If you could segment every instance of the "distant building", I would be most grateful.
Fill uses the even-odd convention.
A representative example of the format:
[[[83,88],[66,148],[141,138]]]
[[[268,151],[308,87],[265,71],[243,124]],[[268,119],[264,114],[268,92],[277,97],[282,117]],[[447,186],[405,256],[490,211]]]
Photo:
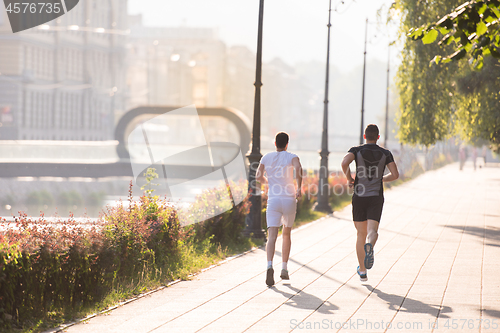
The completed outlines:
[[[12,139],[45,140],[104,140],[114,138],[115,117],[124,112],[125,86],[125,50],[127,21],[127,0],[83,0],[72,10],[65,15],[47,24],[14,34],[12,33],[4,6],[0,6],[0,110],[1,115],[0,140]]]
[[[159,105],[182,106],[194,104],[198,107],[210,107],[223,106],[226,52],[226,45],[218,39],[216,30],[211,28],[172,27],[143,27],[141,16],[128,16],[131,24],[131,32],[129,38],[127,64],[127,83],[130,94],[127,105],[128,109],[141,105]]]
[[[274,136],[279,131],[286,131],[292,136],[294,149],[318,149],[321,127],[317,125],[323,114],[317,110],[323,110],[322,106],[315,105],[310,102],[316,91],[307,85],[306,80],[298,75],[296,68],[286,64],[281,59],[277,58],[263,64],[262,82],[261,119],[261,146],[265,149],[273,149]],[[225,105],[237,108],[246,114],[249,119],[253,119],[255,91],[255,70],[256,62],[255,53],[243,46],[234,46],[228,49],[226,69],[226,87],[224,97]]]
[[[255,88],[254,84],[255,80],[256,54],[244,46],[233,46],[228,49],[226,65],[226,74],[224,94],[224,102],[226,106],[233,107],[241,111],[251,120],[253,119]]]

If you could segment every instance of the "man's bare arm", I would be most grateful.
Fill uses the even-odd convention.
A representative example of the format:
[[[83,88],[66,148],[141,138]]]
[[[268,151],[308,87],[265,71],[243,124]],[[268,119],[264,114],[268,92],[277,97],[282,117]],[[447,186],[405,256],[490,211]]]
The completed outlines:
[[[352,162],[355,158],[355,156],[354,154],[349,152],[344,157],[341,163],[341,166],[344,173],[348,181],[349,186],[353,186],[354,182],[354,180],[352,177],[350,167],[349,167]]]
[[[263,184],[268,182],[267,178],[264,175],[265,167],[263,164],[259,164],[259,166],[256,172],[256,181],[261,182],[259,183]]]
[[[399,178],[399,172],[397,166],[395,162],[390,162],[392,163],[387,164],[388,169],[391,172],[383,177],[383,182],[388,182],[396,180]]]
[[[292,160],[292,164],[295,170],[297,183],[298,188],[297,189],[296,198],[299,198],[302,194],[301,190],[302,182],[302,171],[303,173],[302,167],[300,161],[298,157],[294,157]]]

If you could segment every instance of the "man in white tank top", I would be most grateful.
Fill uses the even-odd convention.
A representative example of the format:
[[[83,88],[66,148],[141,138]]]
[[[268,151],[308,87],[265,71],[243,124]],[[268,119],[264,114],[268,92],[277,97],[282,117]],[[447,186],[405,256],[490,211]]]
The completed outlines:
[[[277,239],[279,226],[283,225],[282,264],[282,269],[280,277],[285,280],[289,280],[287,266],[291,245],[291,231],[295,218],[296,213],[297,199],[301,196],[302,174],[302,168],[298,156],[287,151],[289,138],[288,133],[281,132],[276,135],[275,143],[276,151],[268,153],[262,157],[261,161],[256,173],[256,180],[261,183],[268,182],[268,196],[266,216],[268,231],[268,239],[266,247],[267,261],[266,284],[270,286],[274,285],[274,273],[272,260],[274,256],[276,239]],[[297,190],[294,184],[294,169],[296,174],[297,184]],[[264,171],[267,176],[264,176]]]

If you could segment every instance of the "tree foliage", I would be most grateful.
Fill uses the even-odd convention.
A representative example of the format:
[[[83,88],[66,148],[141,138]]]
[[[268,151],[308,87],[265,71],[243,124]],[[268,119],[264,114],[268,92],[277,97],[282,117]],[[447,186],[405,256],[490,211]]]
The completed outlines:
[[[464,139],[471,142],[489,140],[496,151],[500,144],[500,114],[499,110],[500,70],[496,58],[497,40],[500,40],[498,29],[498,20],[500,13],[494,5],[499,1],[474,1],[460,5],[460,1],[454,0],[426,1],[400,0],[391,9],[401,16],[400,36],[410,36],[404,39],[404,48],[402,54],[402,62],[398,71],[397,80],[401,104],[401,111],[399,117],[399,137],[404,143],[429,145],[458,134]],[[468,54],[471,61],[451,61],[465,58]],[[443,35],[439,43],[435,43],[439,34]],[[490,54],[494,57],[484,58]]]
[[[444,57],[437,55],[431,60],[437,64],[441,62],[445,63],[455,60],[459,60],[469,56],[469,62],[475,68],[480,70],[483,66],[483,59],[488,56],[492,56],[498,59],[500,56],[499,48],[500,44],[500,0],[484,0],[480,1],[471,1],[464,3],[434,23],[424,24],[417,28],[411,28],[409,32],[409,36],[416,41],[421,39],[424,44],[429,44],[435,42],[440,33],[442,38],[437,45],[455,45],[454,52]]]
[[[454,90],[451,79],[458,65],[453,63],[429,69],[429,60],[436,54],[444,55],[450,48],[449,46],[444,48],[434,44],[426,45],[414,42],[410,39],[405,39],[402,54],[402,62],[397,74],[397,83],[400,95],[400,104],[401,110],[398,121],[399,129],[399,137],[401,141],[411,144],[422,144],[428,146],[446,138],[450,131],[450,110],[452,106],[452,98]],[[431,6],[423,1],[403,0],[397,2],[393,7],[401,16],[400,34],[405,37],[412,27],[428,24],[449,11],[459,1],[449,0],[436,2]]]

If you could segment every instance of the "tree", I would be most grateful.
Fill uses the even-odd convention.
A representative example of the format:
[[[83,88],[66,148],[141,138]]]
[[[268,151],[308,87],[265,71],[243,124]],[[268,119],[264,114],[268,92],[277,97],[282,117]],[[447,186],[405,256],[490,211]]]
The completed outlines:
[[[437,141],[457,134],[471,143],[489,140],[496,151],[500,146],[500,106],[498,98],[500,90],[500,71],[496,59],[487,56],[498,57],[499,27],[500,10],[498,11],[499,1],[478,1],[468,2],[459,6],[459,1],[448,0],[436,1],[421,1],[403,0],[394,5],[393,10],[398,10],[401,16],[400,35],[411,37],[405,39],[402,61],[397,78],[402,110],[399,119],[400,130],[399,137],[405,143],[432,145]],[[435,43],[440,32],[443,36],[439,43]],[[469,63],[459,60],[464,58],[469,54]],[[482,72],[476,71],[484,67]]]
[[[491,55],[496,58],[500,58],[500,53],[498,49],[500,45],[500,0],[483,0],[481,1],[471,1],[464,3],[451,12],[434,23],[421,25],[419,28],[411,28],[408,35],[415,40],[422,40],[424,44],[429,44],[435,42],[439,34],[443,36],[437,45],[449,45],[453,43],[455,45],[455,49],[453,53],[443,58],[438,54],[431,60],[437,64],[441,62],[447,63],[453,60],[460,60],[468,55],[470,63],[477,69],[481,69],[483,65],[483,58]]]
[[[400,106],[401,110],[398,121],[399,131],[398,136],[402,142],[412,144],[422,144],[428,146],[447,138],[450,132],[450,111],[452,107],[452,100],[454,89],[452,85],[453,73],[457,71],[458,64],[452,63],[429,69],[429,60],[436,54],[445,54],[450,50],[450,46],[442,47],[434,44],[425,45],[406,38],[404,42],[404,47],[402,53],[402,62],[399,68],[396,79],[400,97]],[[400,36],[406,36],[412,27],[428,24],[438,17],[444,15],[460,1],[455,0],[446,0],[434,2],[431,6],[426,1],[402,0],[395,3],[391,9],[400,13]]]

